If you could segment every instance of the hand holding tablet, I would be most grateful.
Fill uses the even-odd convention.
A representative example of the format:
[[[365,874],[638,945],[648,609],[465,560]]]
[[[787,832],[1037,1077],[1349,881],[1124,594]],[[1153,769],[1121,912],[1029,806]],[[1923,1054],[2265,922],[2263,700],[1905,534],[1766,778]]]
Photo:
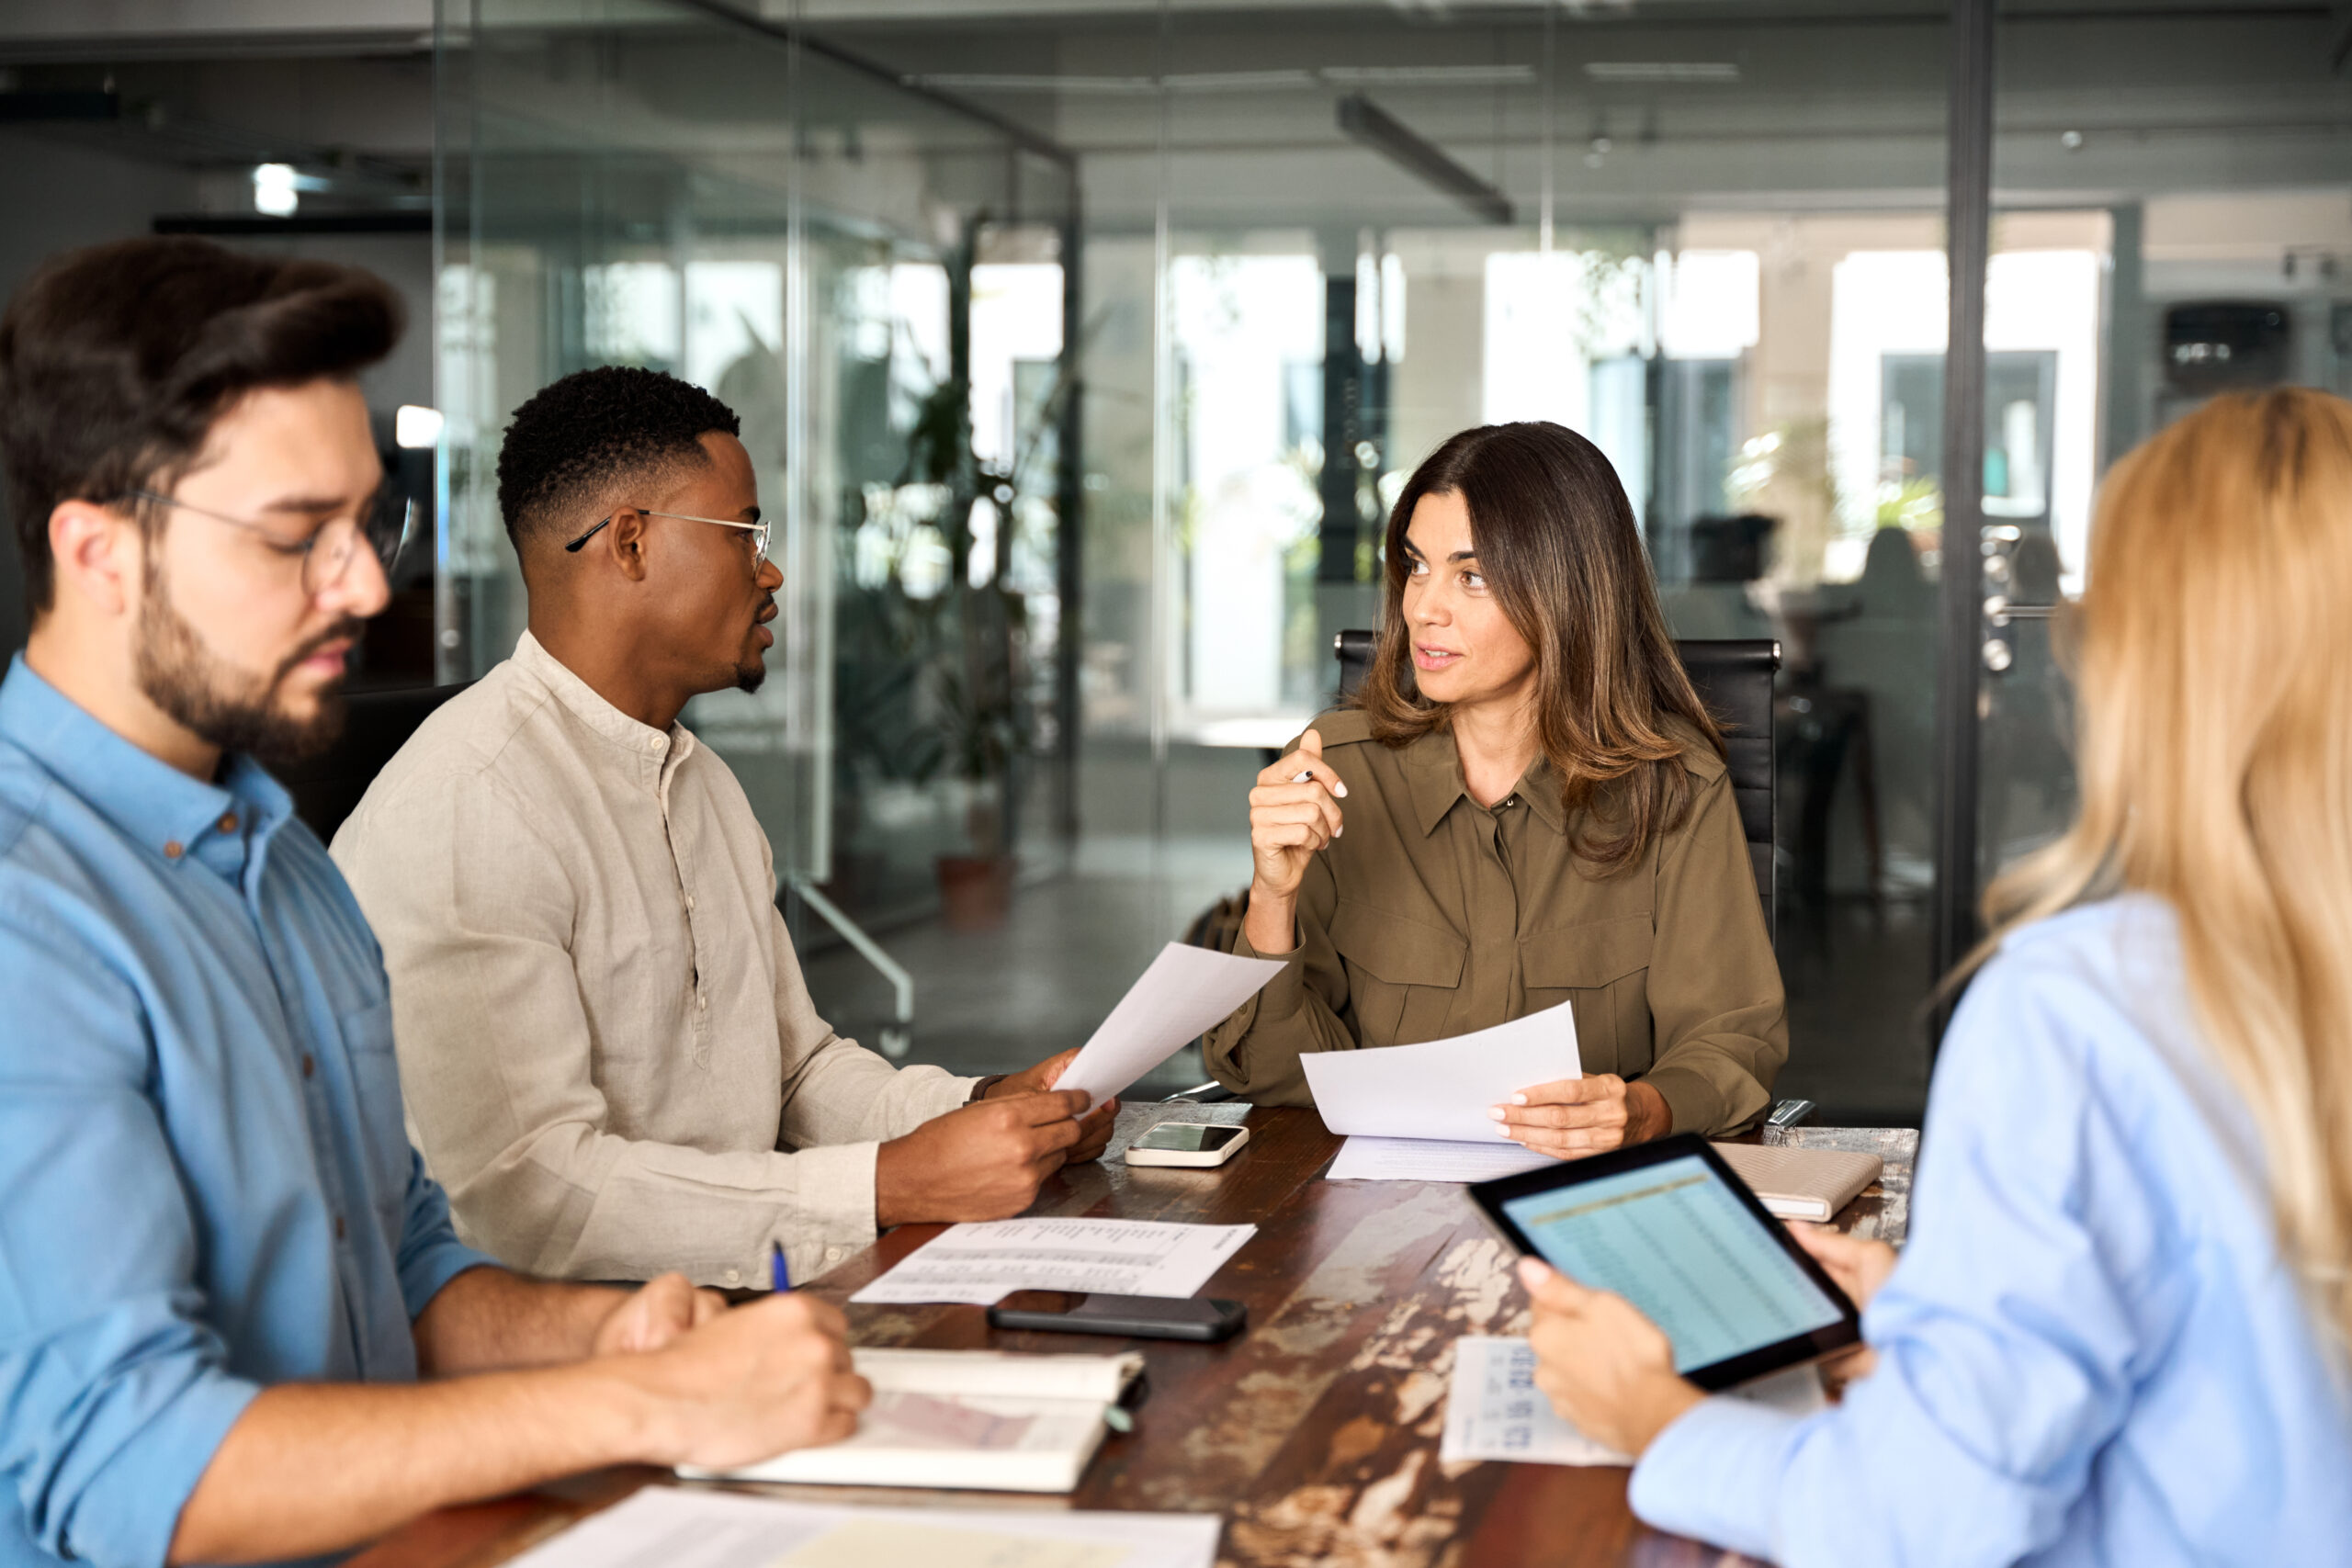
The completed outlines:
[[[1808,1254],[1768,1213],[1702,1139],[1685,1134],[1473,1186],[1469,1192],[1483,1213],[1520,1250],[1542,1257],[1577,1288],[1555,1293],[1557,1311],[1575,1314],[1642,1361],[1657,1358],[1657,1348],[1631,1321],[1665,1341],[1662,1367],[1702,1390],[1716,1391],[1853,1344],[1860,1337],[1855,1306]],[[1623,1299],[1627,1314],[1596,1292]]]

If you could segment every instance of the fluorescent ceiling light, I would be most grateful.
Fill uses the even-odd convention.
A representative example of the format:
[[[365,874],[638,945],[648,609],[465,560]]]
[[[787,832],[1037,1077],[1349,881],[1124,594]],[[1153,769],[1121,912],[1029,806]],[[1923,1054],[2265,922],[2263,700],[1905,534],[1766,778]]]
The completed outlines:
[[[423,449],[435,446],[446,423],[443,414],[434,408],[417,405],[400,405],[395,413],[394,435],[397,446],[407,449]]]
[[[255,165],[251,175],[254,208],[264,214],[280,217],[293,215],[299,205],[298,177],[295,169],[290,164],[272,163]]]
[[[1521,63],[1458,65],[1323,67],[1316,73],[1329,83],[1420,86],[1463,85],[1466,86],[1532,84],[1537,78],[1532,65]]]
[[[1741,79],[1741,68],[1733,62],[1587,62],[1584,66],[1585,74],[1597,81],[1628,83],[1736,83]]]

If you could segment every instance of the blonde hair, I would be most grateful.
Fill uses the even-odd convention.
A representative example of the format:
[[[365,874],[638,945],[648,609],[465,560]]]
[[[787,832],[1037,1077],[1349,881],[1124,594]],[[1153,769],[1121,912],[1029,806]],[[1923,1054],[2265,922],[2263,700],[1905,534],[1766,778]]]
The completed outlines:
[[[2217,399],[2117,463],[2101,493],[2091,537],[2086,593],[2070,628],[2078,672],[2080,815],[2066,836],[1999,877],[1986,893],[1985,914],[1998,933],[2103,894],[2129,888],[2163,897],[2177,914],[2188,996],[2210,1052],[2247,1102],[2265,1145],[2279,1244],[2340,1340],[2352,1341],[2352,403],[2312,390],[2286,389]]]

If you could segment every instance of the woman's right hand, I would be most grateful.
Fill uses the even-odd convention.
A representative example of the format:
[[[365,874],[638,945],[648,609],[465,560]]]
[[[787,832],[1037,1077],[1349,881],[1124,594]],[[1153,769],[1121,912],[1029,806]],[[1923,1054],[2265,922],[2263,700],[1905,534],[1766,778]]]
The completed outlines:
[[[1267,900],[1288,905],[1295,899],[1311,856],[1341,834],[1343,823],[1336,797],[1345,797],[1347,787],[1322,757],[1320,734],[1309,728],[1296,748],[1262,771],[1250,795],[1250,841],[1253,858],[1252,905]]]
[[[1790,1233],[1858,1308],[1865,1310],[1894,1269],[1900,1255],[1884,1242],[1857,1238],[1827,1226],[1799,1221],[1787,1223]],[[1875,1352],[1863,1343],[1826,1359],[1821,1367],[1833,1390],[1868,1376],[1875,1370]]]

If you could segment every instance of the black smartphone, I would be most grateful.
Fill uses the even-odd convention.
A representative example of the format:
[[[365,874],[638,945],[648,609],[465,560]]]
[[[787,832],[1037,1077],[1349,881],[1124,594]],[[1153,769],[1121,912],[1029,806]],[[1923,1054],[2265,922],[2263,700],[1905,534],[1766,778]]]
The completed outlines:
[[[1218,1299],[1151,1297],[1048,1291],[1023,1291],[1009,1294],[987,1311],[989,1323],[996,1328],[1080,1333],[1123,1337],[1214,1342],[1230,1338],[1246,1325],[1246,1307],[1240,1303]]]

